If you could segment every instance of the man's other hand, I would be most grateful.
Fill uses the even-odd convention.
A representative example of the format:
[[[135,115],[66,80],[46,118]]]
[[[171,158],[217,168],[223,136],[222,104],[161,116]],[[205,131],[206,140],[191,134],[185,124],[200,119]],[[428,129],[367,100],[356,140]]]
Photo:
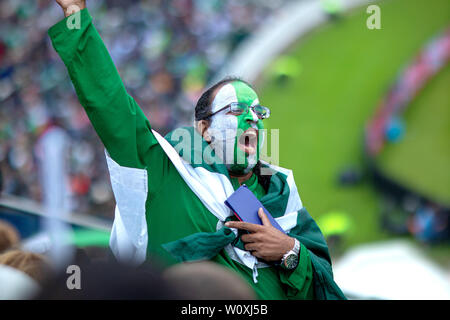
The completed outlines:
[[[65,17],[66,17],[79,11],[85,8],[86,6],[86,1],[84,0],[56,0],[56,1],[60,6],[63,10]]]
[[[288,236],[271,225],[269,220],[264,212],[262,208],[260,208],[258,214],[263,224],[261,225],[238,221],[230,221],[224,225],[230,228],[235,228],[248,231],[251,233],[249,234],[245,234],[241,236],[241,240],[245,243],[245,249],[251,252],[256,257],[269,261],[280,261],[285,253],[292,249],[294,246],[294,239]]]

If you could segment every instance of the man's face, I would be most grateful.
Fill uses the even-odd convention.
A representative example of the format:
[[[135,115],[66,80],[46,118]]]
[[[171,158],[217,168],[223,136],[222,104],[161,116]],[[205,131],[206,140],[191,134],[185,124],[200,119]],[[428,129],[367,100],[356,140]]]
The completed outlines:
[[[230,113],[228,109],[223,110],[212,117],[211,125],[208,129],[210,136],[213,137],[211,144],[214,149],[216,154],[222,159],[230,172],[237,175],[242,175],[251,171],[259,159],[259,149],[262,142],[262,137],[259,130],[264,128],[262,122],[256,115],[249,107],[248,111],[239,115]],[[239,81],[234,81],[223,86],[218,90],[212,103],[211,112],[213,113],[234,102],[244,103],[250,106],[259,104],[258,97],[253,89],[243,82]]]

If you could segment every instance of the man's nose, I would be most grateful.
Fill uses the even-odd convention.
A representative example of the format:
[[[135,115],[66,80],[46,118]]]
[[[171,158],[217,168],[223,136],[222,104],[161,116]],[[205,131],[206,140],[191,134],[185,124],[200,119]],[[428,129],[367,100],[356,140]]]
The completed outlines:
[[[258,118],[254,111],[250,108],[249,109],[245,117],[245,121],[252,122],[256,123],[258,120]]]

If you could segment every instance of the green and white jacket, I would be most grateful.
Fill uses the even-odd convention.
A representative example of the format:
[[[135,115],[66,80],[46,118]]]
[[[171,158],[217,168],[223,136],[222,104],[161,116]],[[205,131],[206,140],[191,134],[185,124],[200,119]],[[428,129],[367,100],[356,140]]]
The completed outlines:
[[[224,165],[214,159],[214,152],[206,152],[211,158],[194,165],[192,159],[199,155],[201,159],[209,145],[191,128],[179,128],[164,138],[151,129],[150,123],[133,98],[129,96],[111,59],[100,37],[92,23],[88,10],[84,8],[81,12],[80,29],[67,28],[67,18],[50,28],[49,33],[53,46],[65,64],[81,104],[104,145],[112,186],[116,201],[115,218],[110,240],[111,249],[118,259],[141,263],[146,260],[157,260],[168,265],[182,261],[209,259],[238,272],[253,288],[260,299],[346,299],[333,279],[330,257],[326,243],[317,225],[302,205],[291,171],[264,163],[261,165],[273,171],[265,194],[256,193],[252,187],[258,184],[258,178],[254,174],[248,183],[250,188],[287,233],[301,242],[299,264],[295,270],[289,271],[259,261],[243,248],[236,231],[224,227],[225,220],[232,218],[232,212],[224,205],[224,201],[239,185],[230,178]]]

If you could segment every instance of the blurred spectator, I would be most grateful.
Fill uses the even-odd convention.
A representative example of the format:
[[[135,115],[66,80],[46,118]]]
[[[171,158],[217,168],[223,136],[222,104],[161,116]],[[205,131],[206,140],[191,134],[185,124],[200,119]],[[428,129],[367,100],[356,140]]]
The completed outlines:
[[[409,231],[419,240],[426,243],[431,243],[450,239],[448,234],[449,226],[449,213],[433,204],[429,204],[424,206],[419,207],[417,211],[412,215],[409,221],[408,226]]]
[[[362,170],[356,167],[348,166],[348,167],[343,169],[340,173],[338,179],[339,184],[342,186],[352,186],[357,184],[361,182],[363,178],[363,174]]]
[[[234,48],[254,30],[265,22],[282,4],[293,0],[190,0],[144,1],[96,0],[87,2],[97,28],[101,34],[129,92],[137,101],[149,119],[154,129],[164,134],[177,126],[191,124],[194,105],[201,92],[213,75],[225,62]],[[4,171],[4,193],[27,197],[40,201],[42,197],[37,175],[35,155],[31,151],[40,132],[57,118],[60,126],[66,129],[71,138],[70,165],[70,183],[73,195],[72,211],[96,214],[112,218],[114,211],[114,203],[102,146],[77,99],[64,66],[52,48],[46,32],[51,24],[61,19],[60,8],[51,0],[1,0],[0,6],[0,165]]]
[[[246,281],[236,273],[218,264],[207,261],[195,262],[178,264],[166,270],[163,277],[172,284],[178,294],[182,299],[205,300],[249,300],[256,299],[256,295]]]
[[[5,221],[0,220],[0,254],[6,251],[7,250],[17,246],[20,242],[20,237],[19,233],[15,227]]]
[[[33,297],[39,290],[39,286],[35,280],[34,280],[26,274],[14,268],[4,265],[0,265],[0,300],[11,300],[28,299]]]
[[[329,19],[334,20],[335,20],[339,19],[341,14],[342,14],[343,8],[342,4],[340,0],[320,0],[320,3],[324,11],[327,15]]]
[[[76,261],[80,260],[86,263],[104,263],[112,261],[116,261],[110,249],[101,246],[89,245],[91,246],[86,246],[82,248],[77,248],[75,255],[75,259]]]
[[[64,272],[56,276],[43,286],[43,290],[36,296],[36,300],[65,300],[69,299],[92,300],[117,300],[168,300],[177,298],[177,297],[170,285],[163,279],[158,269],[147,265],[137,268],[124,265],[113,262],[85,263],[81,263],[77,261],[80,271],[80,280],[81,290],[75,289],[69,290],[67,284],[68,274]]]
[[[51,271],[50,265],[45,257],[41,255],[29,252],[18,250],[10,250],[0,255],[0,265],[5,265],[16,269],[20,271],[25,273],[37,282],[41,284],[45,282]]]

